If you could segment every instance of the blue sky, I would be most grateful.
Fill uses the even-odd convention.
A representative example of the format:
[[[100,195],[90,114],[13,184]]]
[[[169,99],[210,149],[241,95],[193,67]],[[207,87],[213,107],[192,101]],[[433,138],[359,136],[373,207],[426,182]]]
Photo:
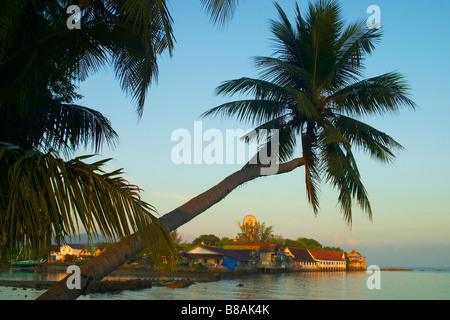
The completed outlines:
[[[321,189],[321,212],[315,217],[306,197],[303,172],[301,168],[286,175],[262,178],[240,187],[221,202],[179,229],[184,239],[190,241],[202,234],[232,237],[239,231],[237,222],[249,213],[261,221],[273,226],[274,233],[289,238],[307,237],[316,239],[324,245],[338,246],[344,249],[358,248],[368,259],[368,263],[383,266],[450,266],[450,171],[447,166],[450,158],[449,102],[446,96],[450,89],[448,53],[450,49],[450,27],[447,15],[450,10],[450,2],[446,0],[420,1],[342,0],[343,15],[346,21],[369,18],[366,8],[371,5],[379,5],[384,36],[374,53],[366,62],[366,78],[395,70],[404,74],[412,89],[413,99],[419,107],[415,112],[405,109],[397,114],[364,120],[378,129],[391,135],[406,148],[397,154],[397,162],[388,166],[376,162],[362,154],[358,156],[360,171],[372,204],[374,215],[373,224],[356,207],[353,216],[353,225],[351,229],[345,224],[337,204],[337,192],[326,186]],[[194,121],[198,121],[203,111],[233,99],[214,96],[214,90],[221,82],[245,76],[258,77],[251,58],[255,56],[270,56],[272,52],[268,20],[278,18],[272,0],[244,0],[229,25],[223,28],[213,27],[200,5],[200,0],[172,0],[170,3],[177,43],[172,58],[166,55],[160,59],[158,83],[150,88],[143,117],[138,119],[131,99],[124,94],[111,71],[106,70],[92,76],[80,85],[80,93],[85,96],[79,103],[103,112],[109,118],[120,137],[120,144],[111,151],[106,146],[98,157],[115,159],[109,164],[112,168],[124,168],[130,181],[144,189],[143,198],[155,206],[162,215],[216,184],[228,175],[239,169],[240,165],[176,165],[171,162],[171,150],[177,143],[170,140],[173,130],[181,128],[193,131]],[[239,123],[232,119],[203,119],[203,129],[249,129],[251,125]],[[280,6],[293,17],[295,0],[279,0]],[[306,1],[299,1],[301,11],[306,7]]]

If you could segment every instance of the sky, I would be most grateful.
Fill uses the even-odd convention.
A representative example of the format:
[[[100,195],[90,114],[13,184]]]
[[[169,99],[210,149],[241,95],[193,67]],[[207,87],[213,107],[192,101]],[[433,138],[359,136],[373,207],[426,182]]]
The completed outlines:
[[[390,165],[378,163],[364,154],[356,154],[364,185],[368,191],[373,211],[373,223],[356,207],[353,212],[353,223],[351,228],[345,223],[337,202],[337,191],[326,185],[321,187],[319,215],[315,216],[306,196],[303,169],[299,168],[289,174],[260,178],[238,188],[219,203],[178,229],[184,241],[190,242],[201,234],[214,234],[220,237],[234,237],[240,231],[237,222],[249,214],[273,228],[274,234],[293,239],[304,237],[316,239],[324,246],[338,246],[345,250],[358,249],[367,259],[367,263],[384,266],[450,267],[450,171],[448,164],[450,157],[450,106],[446,95],[450,90],[448,53],[450,49],[449,0],[422,1],[400,0],[342,0],[342,14],[347,22],[368,18],[367,8],[372,4],[380,7],[383,38],[373,54],[367,58],[365,78],[393,71],[402,73],[410,85],[413,99],[419,107],[414,111],[406,108],[393,115],[365,118],[364,121],[395,138],[405,149],[397,153],[396,161]],[[119,144],[113,149],[106,147],[97,155],[101,158],[114,158],[108,165],[110,169],[124,168],[128,180],[144,189],[142,198],[155,206],[161,216],[216,184],[230,174],[241,168],[240,164],[175,164],[170,154],[178,142],[171,140],[172,132],[182,128],[194,134],[194,122],[202,120],[202,130],[217,129],[224,133],[228,129],[250,129],[251,125],[230,119],[212,118],[200,119],[202,113],[233,98],[215,96],[214,89],[224,81],[244,77],[258,77],[252,61],[253,56],[271,56],[273,52],[268,20],[278,18],[273,1],[263,0],[243,0],[230,23],[224,27],[213,26],[197,0],[171,0],[170,9],[174,21],[175,49],[172,57],[165,55],[159,60],[159,79],[149,90],[143,116],[139,120],[132,100],[123,93],[111,69],[103,70],[81,83],[79,93],[85,97],[78,103],[99,110],[110,119],[120,138]],[[296,2],[292,0],[278,0],[284,10],[292,19]],[[304,12],[307,2],[299,0],[300,10]],[[82,149],[81,154],[93,153]]]

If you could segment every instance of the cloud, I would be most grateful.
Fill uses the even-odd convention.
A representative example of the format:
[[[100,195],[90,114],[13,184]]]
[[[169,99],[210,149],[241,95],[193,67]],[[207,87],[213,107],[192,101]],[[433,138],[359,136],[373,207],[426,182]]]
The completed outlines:
[[[178,201],[183,201],[185,202],[193,198],[193,196],[189,194],[185,194],[170,192],[165,192],[151,191],[147,193],[152,197],[168,199],[170,199]]]
[[[355,247],[357,246],[357,242],[354,238],[348,237],[343,237],[336,234],[335,234],[331,237],[330,242],[332,246],[341,247]]]

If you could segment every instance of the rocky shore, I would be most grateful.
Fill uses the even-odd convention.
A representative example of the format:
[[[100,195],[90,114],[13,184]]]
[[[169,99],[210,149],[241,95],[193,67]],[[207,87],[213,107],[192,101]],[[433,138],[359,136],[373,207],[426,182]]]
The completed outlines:
[[[414,271],[413,269],[409,269],[397,268],[384,268],[386,269],[381,269],[381,271]]]
[[[129,268],[121,267],[112,273],[97,285],[91,289],[89,293],[118,293],[124,290],[140,290],[160,286],[165,286],[171,288],[186,288],[196,283],[217,281],[227,274],[212,273],[208,271],[182,270],[178,270],[169,273],[147,268]],[[18,288],[42,290],[46,290],[53,286],[58,281],[42,280],[0,280],[0,286]],[[47,266],[44,272],[54,274],[62,274],[66,273],[67,266]]]

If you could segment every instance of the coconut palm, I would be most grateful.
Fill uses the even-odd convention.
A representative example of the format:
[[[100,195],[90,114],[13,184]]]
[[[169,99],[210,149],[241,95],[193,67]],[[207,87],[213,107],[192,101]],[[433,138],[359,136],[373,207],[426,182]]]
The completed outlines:
[[[225,82],[217,88],[217,94],[224,95],[242,94],[251,95],[252,99],[229,102],[209,110],[203,116],[219,116],[234,117],[240,121],[249,121],[256,126],[254,132],[262,129],[278,131],[278,161],[285,161],[292,158],[297,150],[301,151],[304,162],[307,197],[316,215],[319,210],[318,190],[322,181],[330,182],[339,192],[338,198],[344,218],[349,225],[352,221],[352,205],[355,199],[371,220],[372,212],[367,192],[362,183],[353,150],[360,149],[381,162],[388,163],[395,159],[394,150],[403,148],[392,137],[358,120],[364,116],[379,115],[397,111],[403,106],[414,108],[414,104],[408,97],[408,89],[402,76],[398,73],[393,72],[362,80],[365,56],[371,54],[381,36],[380,30],[366,28],[365,21],[354,22],[345,26],[340,13],[338,2],[321,0],[310,5],[307,15],[303,18],[297,5],[295,23],[291,23],[280,6],[276,4],[279,15],[279,21],[270,21],[276,50],[274,57],[255,57],[255,63],[261,74],[260,79],[242,78]],[[273,143],[269,137],[266,148],[273,149]]]
[[[107,160],[86,164],[86,156],[63,162],[59,154],[69,156],[81,146],[91,146],[96,153],[105,142],[113,146],[118,138],[108,119],[99,112],[75,103],[80,97],[76,92],[75,82],[81,81],[104,65],[111,64],[125,91],[131,94],[137,105],[137,111],[141,116],[147,88],[157,74],[157,56],[167,50],[172,51],[171,20],[164,3],[143,0],[138,12],[138,1],[80,1],[82,29],[70,30],[66,25],[68,1],[24,1],[19,4],[13,0],[2,2],[0,38],[0,159],[1,182],[0,209],[1,258],[3,262],[28,248],[30,255],[37,256],[49,246],[51,237],[59,240],[79,232],[81,225],[88,234],[96,237],[100,234],[115,239],[127,237],[140,228],[147,236],[143,237],[151,248],[160,250],[171,249],[168,233],[154,216],[155,209],[138,197],[140,189],[123,179],[121,169],[108,174],[102,170]],[[153,237],[159,237],[167,243],[152,246]]]
[[[60,155],[69,156],[80,147],[92,147],[96,153],[106,143],[114,146],[118,138],[108,119],[99,112],[76,103],[81,96],[76,93],[76,83],[84,80],[104,66],[112,66],[123,89],[135,101],[138,117],[142,114],[148,87],[158,76],[158,57],[167,51],[171,56],[175,41],[172,31],[172,19],[165,0],[110,1],[94,0],[81,0],[77,3],[81,9],[79,20],[81,28],[73,30],[67,27],[66,20],[70,17],[65,8],[75,3],[64,0],[54,1],[32,0],[18,1],[4,0],[0,14],[0,179],[0,257],[3,262],[28,248],[31,256],[38,256],[48,248],[52,237],[58,241],[83,229],[91,236],[103,235],[115,239],[130,237],[133,231],[140,230],[139,242],[153,250],[156,257],[172,257],[174,253],[166,227],[154,217],[155,209],[140,199],[140,189],[124,180],[122,171],[107,172],[103,169],[108,160],[87,164],[87,156],[64,161]],[[222,24],[232,15],[237,0],[202,0],[202,4],[215,23]],[[124,257],[131,257],[126,250],[119,250]],[[99,268],[108,271],[107,267],[94,263]]]
[[[320,1],[310,5],[307,15],[303,18],[297,6],[295,23],[291,24],[281,7],[276,5],[280,17],[279,21],[272,21],[272,30],[277,48],[274,57],[256,58],[256,65],[263,71],[260,79],[243,78],[225,82],[216,90],[220,94],[251,94],[253,99],[230,102],[212,109],[203,115],[233,116],[240,120],[248,120],[255,124],[255,129],[277,129],[279,138],[278,167],[276,174],[286,174],[304,165],[308,198],[316,214],[319,209],[318,188],[322,178],[329,182],[338,189],[340,203],[347,223],[351,223],[352,203],[355,199],[371,219],[372,213],[366,190],[363,185],[352,150],[353,146],[367,152],[372,157],[385,163],[391,162],[395,157],[394,151],[402,147],[394,139],[357,119],[361,116],[375,115],[398,111],[403,106],[414,108],[414,104],[408,97],[408,89],[402,76],[396,73],[390,73],[368,79],[362,79],[365,57],[372,52],[381,36],[380,30],[367,30],[362,20],[345,26],[340,14],[340,6],[334,1]],[[213,187],[158,219],[172,232],[223,199],[237,187],[262,176],[263,163],[248,164]],[[92,264],[84,267],[81,290],[68,290],[63,280],[39,298],[44,299],[76,298],[107,274],[141,249],[140,232],[132,235],[129,243],[122,242],[101,254],[101,260],[92,259]],[[271,138],[261,149],[276,150]],[[303,152],[300,157],[293,158],[297,150]]]
[[[53,151],[46,153],[34,150],[26,151],[14,145],[0,143],[0,228],[1,232],[0,245],[2,258],[14,257],[19,252],[34,257],[42,257],[48,252],[52,238],[59,243],[63,242],[65,236],[72,236],[80,232],[80,225],[94,241],[100,234],[111,239],[123,238],[131,235],[133,231],[141,230],[142,238],[153,253],[158,253],[157,257],[161,257],[161,253],[169,257],[173,257],[173,249],[165,227],[155,216],[156,209],[140,199],[138,187],[129,183],[122,177],[124,173],[120,170],[106,172],[102,169],[108,160],[103,160],[88,164],[84,161],[90,156],[79,157],[66,161]]]

